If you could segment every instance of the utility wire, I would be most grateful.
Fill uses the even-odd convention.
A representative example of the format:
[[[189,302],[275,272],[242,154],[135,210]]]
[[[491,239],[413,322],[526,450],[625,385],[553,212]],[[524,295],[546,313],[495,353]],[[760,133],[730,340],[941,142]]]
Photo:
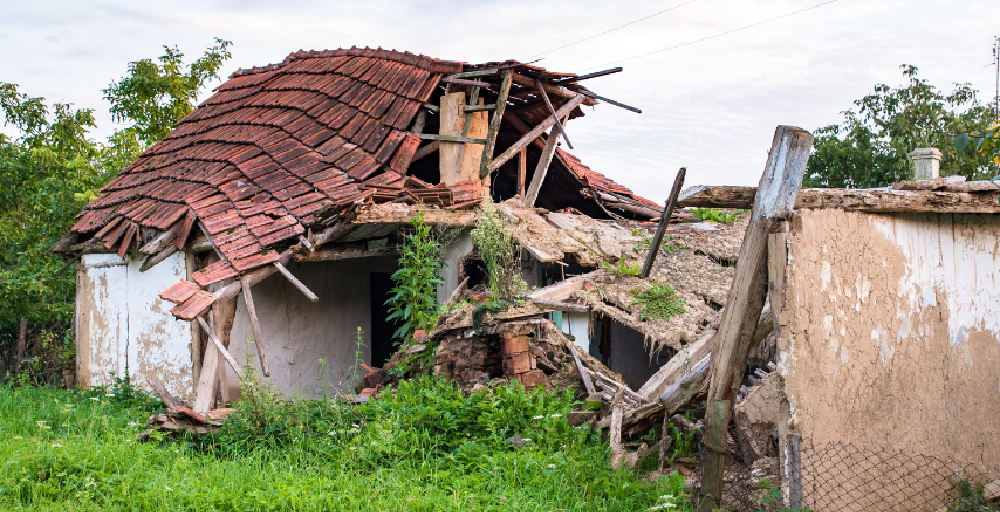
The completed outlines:
[[[648,56],[676,49],[731,34],[751,28],[817,8],[839,1],[840,0],[829,0],[810,7],[798,10],[782,15],[731,30],[710,36],[646,53],[608,62],[587,68],[581,71],[599,68],[612,64],[616,64]]]
[[[644,21],[662,14],[679,8],[686,5],[694,2],[698,0],[689,0],[672,7],[668,8],[655,13],[619,26],[605,31],[556,48],[545,51],[528,57],[528,59],[532,59],[536,57],[557,51],[607,34],[637,23]]]

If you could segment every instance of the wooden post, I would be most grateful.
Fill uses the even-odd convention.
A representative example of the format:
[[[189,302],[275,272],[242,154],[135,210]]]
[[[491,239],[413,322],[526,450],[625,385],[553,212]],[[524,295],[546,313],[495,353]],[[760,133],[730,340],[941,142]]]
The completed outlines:
[[[237,299],[235,297],[222,301],[216,301],[212,307],[212,311],[216,335],[227,349],[230,347],[231,337],[231,333],[234,322],[237,305]],[[224,365],[220,365],[218,373],[219,377],[219,392],[221,396],[221,400],[223,407],[229,400],[229,394],[227,373]]]
[[[704,473],[701,489],[702,500],[699,509],[704,512],[712,512],[720,506],[723,488],[723,478],[725,454],[727,450],[727,433],[725,429],[712,428],[708,425],[728,425],[730,418],[731,402],[727,400],[708,399],[707,403],[706,414],[705,462]]]
[[[527,147],[521,149],[519,161],[518,184],[517,194],[524,200],[526,192],[525,188],[526,182],[527,153]]]
[[[274,262],[274,266],[285,277],[312,302],[317,302],[320,298],[309,289],[279,262]]]
[[[193,410],[199,414],[203,414],[209,411],[214,403],[219,380],[217,376],[219,364],[220,350],[212,350],[210,345],[205,347],[203,360],[201,368],[194,406]]]
[[[242,376],[242,373],[237,362],[223,345],[203,317],[199,316],[197,319],[202,328],[208,335],[218,349],[219,354],[221,354],[237,374],[238,375]]]
[[[560,130],[558,126],[553,126],[539,160],[536,166],[531,183],[528,189],[524,202],[526,207],[533,207],[555,152],[557,142],[559,138]]]
[[[787,455],[788,463],[788,496],[789,508],[795,510],[802,509],[803,505],[801,460],[800,450],[801,438],[799,434],[789,434],[787,437],[787,444],[789,452]]]
[[[503,77],[496,104],[496,108],[491,119],[480,163],[480,179],[486,178],[490,171],[489,166],[493,157],[496,140],[499,133],[501,123],[506,106],[509,92],[513,76],[513,72],[510,69],[503,71]]]
[[[582,377],[582,379],[588,395],[593,395],[596,391],[592,381],[589,375],[576,352],[579,348],[574,344],[571,345],[571,352],[574,358],[576,366]]]
[[[609,437],[611,452],[611,457],[610,464],[613,469],[618,469],[622,466],[625,456],[625,450],[622,444],[622,425],[624,414],[624,408],[623,401],[624,391],[620,388],[613,397],[612,404],[612,413],[611,417]]]
[[[533,128],[514,144],[487,164],[485,159],[483,160],[485,168],[480,172],[482,178],[491,171],[497,169],[505,163],[522,149],[539,137],[547,130],[555,124],[555,118],[550,116]],[[585,95],[579,94],[564,104],[557,112],[560,118],[566,117],[580,104],[584,101]]]
[[[264,343],[262,334],[251,291],[251,284],[246,276],[241,279],[242,290],[251,324],[255,345],[258,352],[262,373],[266,377],[270,376],[269,366],[264,348]]]
[[[686,168],[683,167],[679,169],[674,181],[672,190],[664,209],[644,265],[642,275],[643,278],[648,278],[662,242],[665,230],[669,224],[671,216],[677,202],[677,198],[685,180],[686,172]]]
[[[779,126],[776,130],[766,166],[755,196],[753,210],[740,252],[735,276],[715,339],[710,374],[711,382],[708,394],[709,402],[732,401],[748,356],[748,352],[764,304],[767,282],[767,234],[774,219],[786,219],[794,213],[792,209],[805,171],[813,138],[810,133],[795,127]],[[705,478],[702,482],[702,494],[721,493],[724,457],[722,452],[708,451],[705,462]],[[725,440],[728,421],[728,410],[725,416],[709,416],[706,421],[706,436]]]
[[[463,124],[461,137],[468,138],[469,136],[473,119],[473,112],[464,112],[463,119]],[[462,176],[461,168],[467,144],[461,144],[458,149],[458,154],[453,175],[458,176]],[[477,86],[472,88],[469,100],[468,105],[479,105],[479,99],[480,87]]]

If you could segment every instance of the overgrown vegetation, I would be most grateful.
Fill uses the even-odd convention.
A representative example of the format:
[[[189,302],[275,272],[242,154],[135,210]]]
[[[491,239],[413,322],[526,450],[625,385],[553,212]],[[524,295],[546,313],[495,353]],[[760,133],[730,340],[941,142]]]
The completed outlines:
[[[957,496],[947,503],[947,512],[1000,512],[1000,502],[988,496],[984,485],[974,481],[964,475],[951,481],[957,491]]]
[[[655,505],[660,495],[680,496],[684,482],[679,475],[646,484],[634,472],[609,468],[609,448],[587,427],[569,427],[564,416],[573,405],[572,395],[525,391],[520,385],[501,386],[467,396],[448,382],[428,377],[400,384],[394,395],[353,407],[335,401],[279,400],[261,396],[254,406],[274,427],[251,434],[241,419],[251,415],[244,406],[215,438],[141,443],[134,442],[140,421],[163,406],[143,396],[126,397],[116,390],[59,391],[29,387],[0,389],[0,509],[53,511],[158,511],[162,510],[295,511],[357,510],[461,511],[554,510],[589,511],[645,510]],[[522,448],[513,448],[506,438],[516,433],[530,440]]]
[[[994,122],[992,106],[980,102],[974,89],[967,83],[956,84],[951,94],[944,94],[926,80],[918,78],[918,68],[903,64],[902,68],[907,84],[895,88],[885,84],[876,85],[873,92],[854,102],[854,108],[845,112],[842,124],[823,127],[815,131],[814,151],[810,157],[803,187],[862,188],[886,186],[892,183],[913,178],[912,164],[907,155],[918,147],[937,147],[943,154],[940,164],[940,175],[962,175],[970,179],[991,179],[996,173],[992,166],[994,155],[978,151],[970,145],[955,146],[954,139],[958,134],[984,131]]]
[[[194,108],[196,94],[208,83],[216,78],[220,66],[229,57],[228,42],[216,39],[216,44],[191,66],[184,66],[180,51],[166,47],[158,65],[147,59],[130,64],[127,76],[104,91],[116,121],[133,125],[116,132],[107,141],[99,142],[88,136],[96,124],[93,110],[60,103],[48,105],[44,99],[20,92],[16,84],[0,83],[0,114],[5,125],[13,128],[14,135],[0,134],[0,343],[9,344],[17,332],[20,319],[27,318],[30,330],[42,329],[57,330],[67,326],[73,310],[75,280],[72,263],[48,251],[74,224],[75,216],[98,191],[146,147],[170,131],[180,119]]]
[[[392,291],[393,295],[386,302],[390,307],[391,314],[386,320],[395,321],[400,325],[394,335],[398,342],[405,342],[411,339],[417,330],[430,331],[436,323],[439,311],[437,297],[437,286],[443,282],[437,273],[442,268],[441,255],[441,245],[432,234],[432,228],[424,222],[424,213],[421,209],[412,220],[412,231],[405,235],[405,242],[399,246],[400,253],[399,268],[392,276],[395,285]]]
[[[747,213],[747,210],[743,210],[737,209],[730,211],[724,209],[702,208],[691,208],[691,212],[700,221],[706,221],[725,224],[738,220],[740,214]]]
[[[624,258],[620,258],[614,265],[607,262],[602,262],[602,268],[612,270],[616,276],[638,276],[641,271],[640,263],[629,264]]]
[[[646,230],[642,229],[632,229],[632,236],[640,236],[640,241],[633,244],[633,251],[638,254],[649,250],[652,244],[652,238]],[[670,253],[684,248],[683,244],[674,243],[671,236],[665,235],[661,243],[660,249]]]
[[[475,245],[478,249],[486,268],[489,289],[492,303],[514,303],[522,299],[528,292],[528,288],[520,273],[521,250],[514,240],[512,231],[505,226],[498,211],[488,197],[483,204],[476,227],[471,234]]]
[[[641,305],[640,320],[661,318],[668,321],[672,316],[686,312],[684,305],[690,304],[676,295],[676,291],[670,283],[655,281],[650,287],[644,290],[640,289],[629,290],[636,299],[629,303],[629,307],[636,305]]]

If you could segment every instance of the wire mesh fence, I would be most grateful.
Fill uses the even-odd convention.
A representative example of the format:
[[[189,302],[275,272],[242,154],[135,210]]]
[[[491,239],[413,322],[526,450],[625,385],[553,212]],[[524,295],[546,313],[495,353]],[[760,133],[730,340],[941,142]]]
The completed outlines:
[[[721,511],[744,512],[799,510],[818,512],[916,512],[1000,512],[1000,472],[973,463],[956,461],[934,456],[873,448],[840,442],[814,444],[808,441],[794,442],[791,438],[784,445],[786,456],[780,463],[778,457],[757,457],[741,443],[739,429],[734,429],[727,456]],[[699,490],[696,484],[691,490],[697,503]]]

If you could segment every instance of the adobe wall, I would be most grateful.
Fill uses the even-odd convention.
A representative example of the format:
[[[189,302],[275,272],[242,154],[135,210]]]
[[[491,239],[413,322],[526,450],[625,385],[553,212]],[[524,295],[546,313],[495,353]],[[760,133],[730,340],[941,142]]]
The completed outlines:
[[[320,301],[311,302],[283,276],[276,273],[252,287],[252,293],[260,323],[271,374],[270,380],[276,390],[288,396],[299,392],[312,398],[321,395],[323,386],[327,381],[335,387],[328,389],[329,393],[352,392],[355,384],[349,377],[354,370],[357,328],[362,327],[365,345],[361,349],[363,362],[370,362],[371,350],[367,345],[371,343],[370,276],[372,272],[393,272],[396,268],[396,257],[374,257],[333,261],[288,264],[289,271],[318,296]],[[230,352],[241,365],[247,362],[248,346],[252,355],[249,361],[259,374],[259,361],[252,343],[252,332],[244,300],[241,293],[230,341]],[[231,401],[240,397],[238,377],[231,371],[227,371]],[[328,365],[328,377],[324,377],[321,359]]]
[[[784,379],[787,401],[782,432],[800,432],[804,443],[844,442],[869,451],[928,455],[975,465],[982,469],[1000,470],[1000,274],[1000,217],[991,215],[881,214],[850,213],[831,210],[802,210],[790,233],[785,306],[779,317],[778,367]]]

